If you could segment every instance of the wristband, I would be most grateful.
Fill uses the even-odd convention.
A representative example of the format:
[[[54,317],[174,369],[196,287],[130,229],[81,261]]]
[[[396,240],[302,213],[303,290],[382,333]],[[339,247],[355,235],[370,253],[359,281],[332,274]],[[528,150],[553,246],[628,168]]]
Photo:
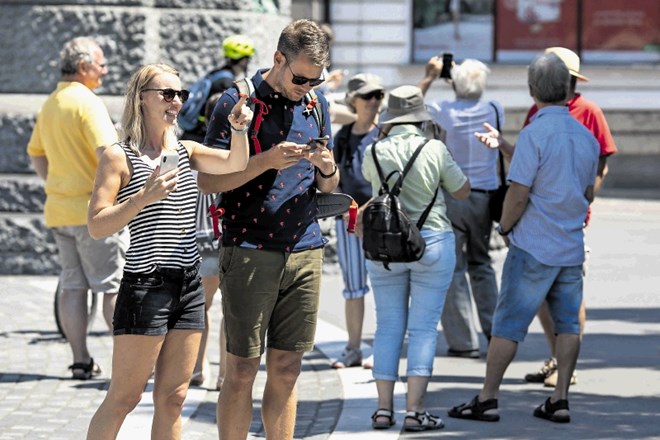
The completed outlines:
[[[502,224],[498,224],[496,228],[496,232],[501,236],[507,236],[511,231],[512,230],[504,231],[503,229],[501,225]]]
[[[245,127],[241,129],[237,129],[235,128],[230,124],[231,129],[232,133],[241,134],[247,134],[249,130],[249,126],[245,126]]]
[[[325,179],[328,179],[332,177],[337,173],[338,169],[338,168],[335,162],[333,171],[329,174],[324,174],[318,167],[317,170],[318,172],[321,177]]]

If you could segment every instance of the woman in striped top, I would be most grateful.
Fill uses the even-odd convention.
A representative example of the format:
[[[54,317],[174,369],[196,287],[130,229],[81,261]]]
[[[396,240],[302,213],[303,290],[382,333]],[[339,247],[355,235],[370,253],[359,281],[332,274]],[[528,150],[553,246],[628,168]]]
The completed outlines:
[[[114,340],[112,378],[108,394],[92,419],[87,439],[115,439],[126,415],[135,407],[152,372],[156,368],[153,396],[155,410],[152,438],[181,438],[181,408],[187,392],[204,326],[204,295],[198,274],[200,256],[195,242],[195,212],[198,189],[190,169],[215,174],[236,172],[245,169],[248,159],[247,130],[252,114],[242,97],[228,118],[234,132],[230,151],[213,149],[191,141],[178,142],[175,133],[177,116],[189,93],[181,88],[178,71],[166,65],[157,64],[141,67],[129,80],[122,122],[123,141],[105,150],[100,160],[89,208],[88,226],[91,236],[96,239],[113,233],[128,225],[131,239],[113,320]],[[178,155],[178,168],[160,174],[161,157],[166,153]]]

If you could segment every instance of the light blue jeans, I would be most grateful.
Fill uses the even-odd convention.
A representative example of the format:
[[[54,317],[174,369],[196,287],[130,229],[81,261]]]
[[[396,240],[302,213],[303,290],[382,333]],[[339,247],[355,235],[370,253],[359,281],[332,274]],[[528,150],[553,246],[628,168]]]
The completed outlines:
[[[440,232],[424,229],[422,233],[427,245],[424,255],[420,261],[409,263],[393,263],[389,265],[391,271],[386,270],[380,262],[366,261],[375,301],[377,323],[374,344],[374,367],[372,372],[375,379],[393,381],[397,380],[399,363],[404,337],[408,333],[407,376],[431,376],[438,332],[437,328],[443,309],[446,293],[452,277],[455,265],[455,243],[453,231]]]

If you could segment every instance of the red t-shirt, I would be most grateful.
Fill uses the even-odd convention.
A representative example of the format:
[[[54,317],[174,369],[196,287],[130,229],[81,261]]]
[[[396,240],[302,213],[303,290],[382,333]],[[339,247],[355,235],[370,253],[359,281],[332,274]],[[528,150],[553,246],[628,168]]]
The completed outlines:
[[[611,134],[609,127],[602,111],[596,104],[584,98],[578,92],[575,95],[567,104],[570,113],[575,119],[583,124],[594,136],[597,140],[600,146],[600,156],[608,156],[618,152]],[[530,109],[524,122],[523,127],[528,125],[532,116],[538,111],[537,105],[533,105]]]
[[[570,113],[576,120],[580,122],[592,133],[599,143],[600,149],[600,156],[608,156],[618,152],[611,134],[609,127],[602,111],[596,104],[584,98],[578,92],[567,104]],[[539,110],[535,104],[530,109],[524,122],[523,127],[528,125],[532,116]],[[589,207],[585,221],[585,225],[589,223],[591,212],[591,207]]]

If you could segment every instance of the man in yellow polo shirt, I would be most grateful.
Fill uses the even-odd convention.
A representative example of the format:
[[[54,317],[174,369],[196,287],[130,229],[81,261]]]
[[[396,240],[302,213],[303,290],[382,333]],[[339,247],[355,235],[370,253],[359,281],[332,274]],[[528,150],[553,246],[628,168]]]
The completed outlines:
[[[87,230],[87,211],[99,157],[105,147],[117,142],[117,132],[102,101],[92,90],[100,86],[107,71],[104,54],[98,43],[91,38],[77,37],[65,44],[60,55],[62,77],[55,90],[47,99],[40,111],[27,150],[34,169],[45,182],[46,200],[44,212],[46,224],[54,233],[62,267],[59,312],[64,333],[73,353],[72,375],[74,379],[86,380],[101,373],[101,369],[94,361],[87,348],[87,290],[104,293],[103,314],[110,329],[127,245],[127,234],[122,233],[100,240],[92,240]]]

